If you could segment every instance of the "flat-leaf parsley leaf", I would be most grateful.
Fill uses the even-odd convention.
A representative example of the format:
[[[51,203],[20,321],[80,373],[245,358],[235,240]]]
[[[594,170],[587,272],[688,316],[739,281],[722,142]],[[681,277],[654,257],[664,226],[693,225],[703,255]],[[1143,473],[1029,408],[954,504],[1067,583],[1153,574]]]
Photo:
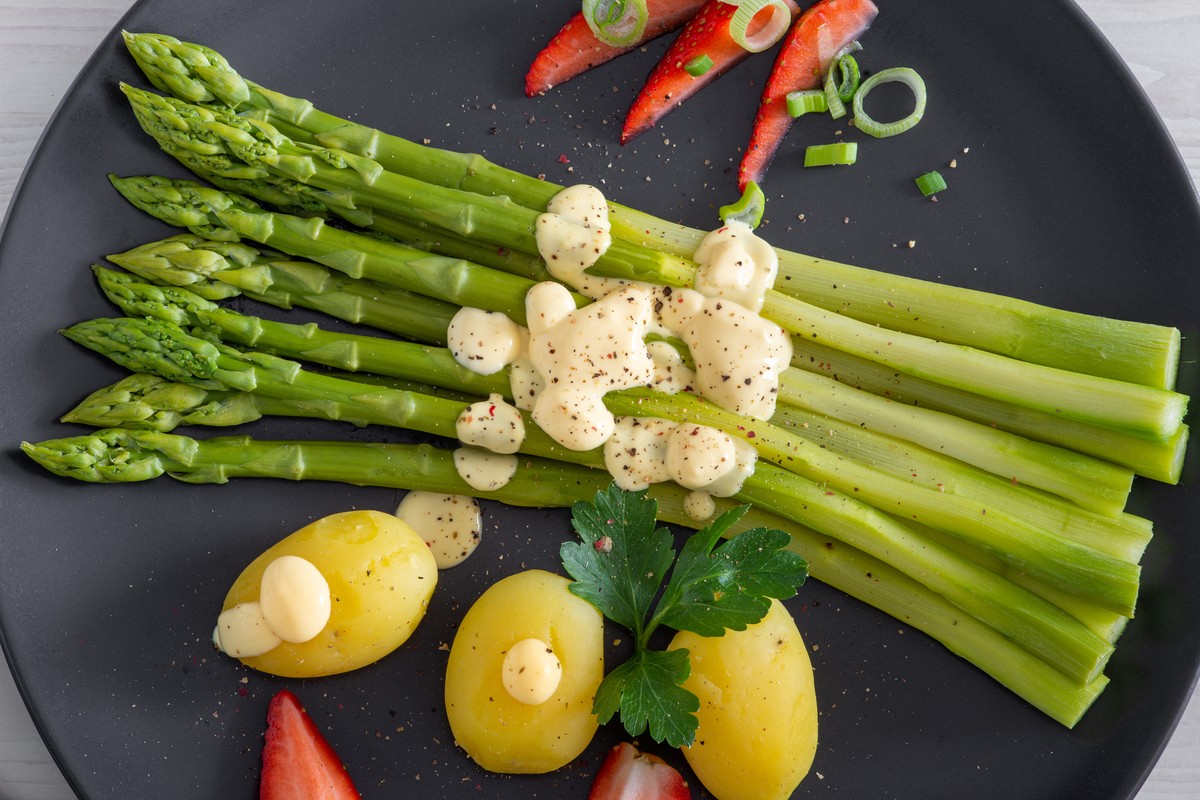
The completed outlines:
[[[691,671],[687,650],[657,651],[649,649],[650,635],[661,625],[706,636],[721,636],[727,629],[742,630],[765,617],[772,599],[791,597],[807,575],[807,563],[797,554],[785,549],[791,538],[784,532],[760,527],[743,532],[717,545],[749,507],[733,508],[687,540],[676,560],[671,531],[657,525],[657,503],[642,492],[626,492],[613,485],[597,493],[593,503],[574,503],[572,524],[582,541],[564,543],[559,551],[566,571],[574,580],[569,590],[596,606],[607,618],[633,632],[635,655],[606,675],[597,692],[592,709],[602,724],[619,714],[627,733],[636,737],[648,729],[652,738],[678,747],[692,744],[697,726],[698,698],[682,686]],[[655,602],[669,570],[671,576]]]

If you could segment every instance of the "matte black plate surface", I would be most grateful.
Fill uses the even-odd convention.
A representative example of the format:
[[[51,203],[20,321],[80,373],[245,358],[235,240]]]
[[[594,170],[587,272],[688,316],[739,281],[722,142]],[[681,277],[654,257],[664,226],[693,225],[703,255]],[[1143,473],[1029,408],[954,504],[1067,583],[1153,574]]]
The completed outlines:
[[[602,732],[582,761],[554,775],[530,779],[488,776],[454,747],[442,712],[441,676],[456,622],[485,585],[523,566],[547,565],[569,530],[565,513],[488,508],[485,544],[467,564],[444,575],[429,616],[404,649],[359,673],[318,681],[283,681],[252,672],[213,652],[209,636],[226,587],[255,553],[313,518],[354,506],[393,510],[401,492],[263,481],[199,487],[170,482],[95,487],[53,478],[23,458],[16,444],[74,433],[55,419],[88,392],[119,377],[119,369],[58,337],[55,329],[111,311],[86,268],[106,255],[173,232],[126,205],[108,186],[104,173],[184,175],[138,131],[116,87],[119,80],[146,85],[114,33],[101,45],[47,131],[12,207],[0,253],[0,509],[0,627],[8,657],[42,731],[73,786],[85,797],[254,798],[266,702],[280,686],[293,687],[328,734],[366,797],[582,798],[615,730]],[[1181,326],[1187,338],[1181,389],[1196,393],[1200,218],[1190,184],[1155,114],[1110,48],[1069,2],[976,3],[886,0],[859,60],[867,70],[912,65],[928,82],[931,109],[917,130],[887,141],[867,140],[843,122],[807,119],[797,125],[769,174],[766,235],[779,245],[862,265],[1000,292],[1087,312]],[[667,43],[664,39],[533,100],[522,96],[524,68],[575,7],[569,2],[451,4],[442,14],[412,13],[408,4],[368,0],[343,3],[146,0],[121,24],[211,45],[257,83],[315,100],[322,108],[440,146],[482,152],[494,161],[560,182],[593,181],[615,199],[698,227],[715,224],[715,207],[734,199],[734,170],[771,57],[750,60],[628,147],[616,144],[623,112]],[[1140,785],[1178,717],[1200,660],[1200,503],[1194,459],[1180,488],[1138,483],[1130,509],[1157,520],[1139,611],[1110,666],[1111,686],[1075,731],[1063,729],[921,634],[813,581],[791,607],[812,650],[821,707],[821,747],[798,798],[1129,798]],[[257,437],[397,437],[396,433],[278,420],[251,427]],[[851,168],[800,169],[803,145],[840,139],[860,141],[859,162]],[[936,167],[951,185],[936,204],[920,198],[911,180]]]

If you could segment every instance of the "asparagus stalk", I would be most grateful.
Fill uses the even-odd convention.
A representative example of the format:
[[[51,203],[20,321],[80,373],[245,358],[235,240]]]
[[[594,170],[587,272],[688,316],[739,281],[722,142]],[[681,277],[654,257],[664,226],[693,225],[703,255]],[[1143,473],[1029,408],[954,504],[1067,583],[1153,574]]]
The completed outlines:
[[[877,362],[855,356],[800,337],[793,337],[793,365],[812,372],[831,376],[848,385],[905,404],[943,412],[999,430],[1005,430],[1030,439],[1051,444],[1128,467],[1139,475],[1172,484],[1179,481],[1189,435],[1189,426],[1184,423],[1174,435],[1164,440],[1136,436],[1110,428],[1082,423],[1055,415],[1023,408],[907,375]]]
[[[397,216],[520,251],[537,253],[536,224],[538,213],[501,196],[490,197],[431,184],[388,171],[371,158],[294,142],[264,123],[180,103],[122,85],[141,126],[169,152],[204,153],[213,163],[229,161],[226,172],[242,176],[247,170],[294,179],[345,198],[344,205],[373,207]],[[914,375],[997,399],[1087,422],[1134,430],[1160,439],[1173,435],[1181,424],[1187,398],[1170,391],[1023,362],[981,350],[881,329],[770,290],[761,313],[793,333],[814,337],[860,356],[869,357]],[[593,273],[676,286],[690,285],[694,264],[618,238],[597,259]]]
[[[781,272],[777,287],[789,295],[863,321],[951,343],[965,345],[1040,364],[1167,389],[1173,388],[1181,340],[1176,328],[1113,320],[1061,310],[992,294],[872,271],[780,249]],[[211,103],[269,122],[292,138],[372,158],[390,171],[485,195],[505,195],[539,212],[561,187],[493,164],[480,156],[430,148],[321,111],[308,100],[286,96],[243,79],[222,56],[207,48],[160,35],[123,33],[126,45],[141,69],[157,88],[191,103]],[[610,202],[614,236],[689,257],[704,233]]]
[[[300,325],[267,320],[225,309],[184,289],[149,285],[128,274],[94,265],[93,270],[105,295],[131,317],[154,317],[180,326],[210,332],[221,341],[288,358],[307,361],[351,372],[365,372],[401,378],[479,396],[498,393],[508,396],[511,392],[507,371],[486,377],[460,366],[448,349],[373,336],[327,331],[311,323]]]
[[[836,419],[786,406],[780,408],[772,422],[823,448],[851,460],[869,464],[893,477],[943,493],[967,497],[1044,529],[1130,562],[1139,562],[1152,536],[1152,526],[1149,520],[1126,513],[1110,516],[1088,511],[1069,501],[1010,481],[963,463],[939,451],[911,445],[898,439]]]
[[[942,593],[969,612],[982,618],[1083,682],[1095,679],[1111,651],[1108,642],[1038,596],[888,520],[864,502],[764,462],[747,481],[739,497],[761,492],[768,506],[802,524],[809,524],[839,538],[852,537],[856,546],[904,565],[903,569]],[[237,389],[296,404],[300,414],[401,427],[453,438],[462,404],[411,392],[393,390],[306,372],[293,362],[257,353],[246,354],[187,335],[175,325],[155,319],[125,319],[83,322],[64,332],[71,338],[125,366],[209,389]],[[563,449],[528,421],[521,452],[600,467],[604,459],[599,451],[581,453]],[[1061,580],[1073,586],[1072,565],[1055,564],[1062,552],[1050,552],[1030,572],[1063,576]],[[1107,593],[1086,588],[1080,594],[1090,600]],[[1093,579],[1097,585],[1105,585],[1108,575]],[[120,414],[106,408],[110,418]]]
[[[239,243],[211,241],[189,232],[108,256],[108,260],[158,285],[181,287],[203,298],[215,301],[240,295],[284,309],[299,307],[312,309],[349,322],[363,324],[420,342],[445,345],[446,329],[460,306],[375,282],[350,278],[314,262],[291,259],[279,253]]]
[[[522,460],[511,483],[493,492],[478,492],[459,479],[449,452],[428,445],[356,444],[342,442],[256,441],[247,437],[222,437],[200,440],[174,435],[103,429],[89,435],[20,445],[32,459],[56,474],[79,480],[110,483],[150,480],[163,474],[188,483],[224,482],[239,477],[340,481],[357,485],[475,495],[518,505],[564,507],[592,497],[608,478],[597,471],[530,458]],[[762,525],[787,531],[792,536],[792,549],[806,557],[813,577],[859,598],[936,639],[1068,728],[1079,720],[1108,682],[1103,676],[1082,686],[986,625],[964,614],[940,596],[876,559],[775,515],[752,507],[729,535]],[[659,502],[659,518],[689,527],[700,526],[683,512],[685,491],[663,484],[652,488],[648,494]]]
[[[297,180],[340,198],[339,206],[369,208],[444,231],[528,253],[537,253],[536,224],[539,213],[502,196],[487,196],[441,186],[383,170],[374,160],[340,151],[293,142],[270,125],[197,106],[171,102],[166,98],[124,84],[120,85],[143,129],[158,141],[169,154],[204,155],[207,170],[228,177],[262,176]],[[682,259],[615,238],[597,262],[616,270],[652,273],[659,270],[672,270]]]
[[[174,181],[163,178],[123,178],[109,176],[112,183],[127,200],[153,216],[207,238],[228,241],[247,238],[294,256],[308,258],[354,278],[365,278],[460,305],[501,311],[524,323],[524,295],[535,282],[458,259],[441,257],[374,237],[328,226],[320,218],[306,218],[266,211],[247,198],[187,181]],[[582,304],[587,300],[581,297],[576,301]]]
[[[1123,510],[1132,487],[1133,470],[1062,448],[1037,442],[966,420],[949,413],[896,403],[880,396],[848,387],[831,377],[796,369],[788,369],[780,377],[781,410],[794,405],[872,430],[892,435],[980,467],[1014,482],[1036,487],[1073,501],[1083,507],[1102,514],[1117,515]]]

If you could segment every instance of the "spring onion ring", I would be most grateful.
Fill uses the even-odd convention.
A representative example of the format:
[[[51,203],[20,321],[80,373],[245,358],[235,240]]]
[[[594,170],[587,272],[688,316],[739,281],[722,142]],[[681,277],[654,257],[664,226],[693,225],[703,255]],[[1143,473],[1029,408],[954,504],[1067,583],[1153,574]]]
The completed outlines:
[[[829,75],[831,79],[835,71],[840,72],[841,78],[837,85],[837,90],[840,100],[844,103],[850,103],[860,86],[860,72],[857,62],[853,56],[848,53],[843,53],[830,67]]]
[[[841,142],[835,143],[808,146],[805,151],[804,166],[811,167],[841,165],[850,165],[855,163],[857,155],[857,142]]]
[[[923,116],[926,106],[927,95],[924,81],[916,71],[905,67],[897,67],[880,71],[863,81],[852,102],[855,126],[862,132],[877,138],[885,138],[905,132],[917,124]],[[906,117],[895,122],[881,123],[871,118],[864,110],[863,105],[865,98],[871,90],[880,84],[893,81],[904,83],[912,90],[915,100],[914,110]]]
[[[757,53],[767,49],[780,40],[791,25],[791,12],[782,0],[741,0],[729,21],[729,33],[734,42],[744,49],[752,53]],[[763,11],[768,11],[768,16],[752,35],[749,31],[755,18]]]
[[[753,229],[760,225],[765,209],[765,195],[756,182],[751,181],[746,184],[741,197],[737,202],[719,208],[718,213],[724,223],[741,222]]]
[[[698,77],[708,72],[714,65],[713,60],[706,54],[701,54],[689,60],[683,67],[686,72],[694,77]]]
[[[825,97],[828,112],[833,119],[838,119],[846,115],[846,110],[845,106],[841,98],[833,77],[837,62],[836,61],[831,64],[830,68],[825,77],[823,84],[823,93]]]
[[[794,118],[801,116],[807,113],[821,113],[828,110],[828,106],[824,91],[812,89],[789,92],[786,96],[788,114]]]
[[[617,47],[624,47],[634,44],[642,38],[648,19],[648,11],[646,0],[582,0],[582,14],[589,27],[597,38],[606,44]]]
[[[936,170],[918,176],[915,180],[916,185],[925,197],[928,197],[947,188],[944,177]]]

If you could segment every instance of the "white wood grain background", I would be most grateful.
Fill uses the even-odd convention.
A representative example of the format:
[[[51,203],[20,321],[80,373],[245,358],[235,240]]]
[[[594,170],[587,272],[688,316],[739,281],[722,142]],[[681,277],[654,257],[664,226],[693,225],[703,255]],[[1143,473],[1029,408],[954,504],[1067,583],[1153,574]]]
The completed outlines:
[[[54,108],[64,95],[81,66],[131,4],[129,0],[0,0],[0,217],[4,214],[26,161]],[[1162,116],[1183,157],[1195,185],[1200,186],[1200,3],[1195,0],[1077,0],[1126,60]],[[49,757],[23,705],[6,664],[0,663],[0,798],[7,800],[71,800],[74,796]],[[1194,800],[1200,796],[1200,694],[1193,701],[1159,762],[1137,800]]]

